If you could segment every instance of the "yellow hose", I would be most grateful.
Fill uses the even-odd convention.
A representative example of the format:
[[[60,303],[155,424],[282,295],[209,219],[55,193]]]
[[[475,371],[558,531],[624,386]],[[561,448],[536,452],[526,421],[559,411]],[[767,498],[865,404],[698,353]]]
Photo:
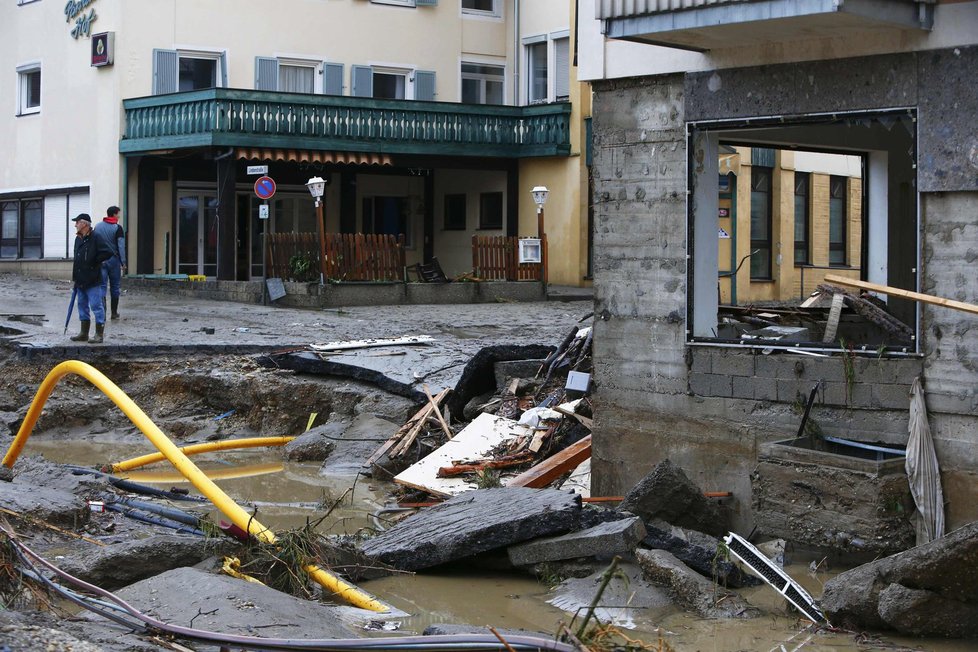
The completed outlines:
[[[281,462],[269,462],[269,463],[214,469],[202,470],[211,480],[231,480],[281,472],[285,465]],[[171,469],[166,471],[160,470],[137,470],[118,474],[120,478],[141,483],[184,483],[189,481],[178,472]]]
[[[179,448],[181,452],[188,456],[209,452],[247,448],[283,446],[296,438],[291,436],[282,436],[278,437],[267,437],[235,439],[195,444]],[[130,459],[111,465],[110,470],[115,473],[127,471],[164,460],[165,456],[161,453],[157,452]]]
[[[273,532],[261,524],[239,506],[222,490],[192,463],[189,459],[149,418],[124,392],[103,374],[93,367],[81,361],[73,360],[60,363],[50,371],[41,384],[18,432],[2,461],[3,466],[12,467],[25,445],[54,387],[61,378],[69,374],[77,374],[87,379],[113,401],[130,420],[177,469],[228,518],[236,525],[267,544],[273,545],[278,541]],[[354,606],[377,612],[390,611],[388,607],[364,592],[313,564],[308,564],[303,568],[316,582]]]

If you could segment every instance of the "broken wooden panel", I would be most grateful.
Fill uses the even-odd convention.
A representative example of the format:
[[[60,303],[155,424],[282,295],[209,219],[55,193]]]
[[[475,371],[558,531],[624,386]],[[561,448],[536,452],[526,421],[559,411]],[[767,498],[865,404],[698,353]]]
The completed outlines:
[[[532,487],[536,488],[545,487],[562,475],[573,470],[582,462],[591,457],[591,434],[571,445],[516,477],[505,483],[509,487]]]
[[[905,457],[892,455],[880,461],[821,446],[822,450],[793,444],[802,440],[765,443],[760,450],[757,469],[752,478],[752,500],[758,529],[769,535],[812,546],[878,554],[892,554],[915,546],[915,533],[910,519],[913,504],[904,468]]]
[[[453,466],[454,461],[486,458],[491,457],[491,451],[500,444],[521,437],[528,437],[532,431],[514,421],[483,413],[445,444],[395,477],[394,482],[439,496],[448,497],[476,488],[475,482],[463,477],[438,478],[439,468]]]

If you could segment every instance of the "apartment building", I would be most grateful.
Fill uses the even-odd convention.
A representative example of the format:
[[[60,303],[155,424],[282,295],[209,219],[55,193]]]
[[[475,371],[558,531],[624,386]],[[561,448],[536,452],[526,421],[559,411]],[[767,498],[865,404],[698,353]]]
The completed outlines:
[[[588,275],[587,171],[581,154],[590,93],[576,80],[573,3],[568,0],[290,0],[272,5],[254,0],[127,2],[120,0],[19,0],[0,7],[7,37],[0,45],[0,83],[12,92],[3,94],[0,134],[11,163],[0,170],[0,269],[61,276],[69,275],[73,233],[67,218],[83,211],[98,219],[108,205],[121,205],[129,240],[130,274],[198,274],[222,280],[247,280],[265,277],[263,234],[317,232],[315,205],[305,185],[311,177],[325,178],[324,227],[327,233],[373,233],[403,236],[407,265],[436,258],[449,276],[472,271],[472,235],[537,236],[533,186],[550,188],[546,208],[550,282],[580,286]],[[271,181],[255,188],[264,165]]]
[[[922,381],[941,474],[949,528],[977,519],[978,348],[971,337],[975,316],[906,292],[978,304],[973,264],[978,247],[977,97],[971,80],[978,67],[978,1],[930,0],[796,2],[792,0],[580,0],[580,79],[592,82],[595,228],[595,375],[594,492],[619,495],[665,457],[690,471],[705,490],[732,491],[731,510],[737,526],[750,530],[754,522],[754,485],[761,448],[800,436],[801,411],[817,383],[811,414],[825,435],[865,445],[898,448],[908,443],[909,392],[915,378]],[[867,312],[802,307],[802,300],[824,273],[885,288],[851,304]],[[801,485],[785,487],[777,497],[822,512],[836,498],[805,495]],[[823,514],[815,532],[827,542],[845,540],[841,518]],[[807,153],[827,154],[858,162],[820,171]],[[872,512],[872,496],[848,494],[840,481],[838,500]],[[791,337],[780,339],[787,319],[795,320]],[[733,213],[738,216],[736,247],[732,246]],[[757,334],[766,321],[781,329]]]

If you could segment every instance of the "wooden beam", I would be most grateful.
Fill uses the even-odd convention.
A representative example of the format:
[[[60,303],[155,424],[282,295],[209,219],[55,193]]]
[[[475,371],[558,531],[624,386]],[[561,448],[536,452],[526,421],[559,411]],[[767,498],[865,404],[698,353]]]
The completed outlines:
[[[546,486],[562,475],[572,470],[591,456],[591,434],[543,461],[506,483],[506,487],[520,487],[541,488]]]
[[[858,280],[850,279],[841,276],[829,274],[824,279],[826,283],[848,286],[913,300],[954,309],[978,315],[978,305],[971,304],[945,298],[872,283]]]

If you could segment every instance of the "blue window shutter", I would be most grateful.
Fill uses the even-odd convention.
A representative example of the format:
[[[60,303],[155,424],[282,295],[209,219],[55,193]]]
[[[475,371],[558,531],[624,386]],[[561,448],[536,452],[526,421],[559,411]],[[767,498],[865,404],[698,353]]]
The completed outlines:
[[[438,0],[415,0],[415,6],[435,6],[438,4]]]
[[[329,95],[343,95],[343,82],[344,64],[324,62],[323,67],[323,93]]]
[[[431,71],[421,71],[419,70],[414,73],[415,84],[414,89],[414,96],[416,100],[434,101],[435,97],[435,72]]]
[[[355,65],[351,67],[352,91],[352,95],[358,97],[373,97],[373,92],[372,84],[373,78],[373,69],[369,66],[363,66]]]
[[[278,91],[278,68],[279,64],[277,58],[263,57],[255,57],[255,89],[266,91]]]
[[[178,88],[178,74],[179,56],[177,50],[171,50],[153,49],[153,95],[177,92]]]
[[[219,74],[220,76],[219,81],[221,87],[228,87],[227,57],[226,51],[221,53],[219,61],[220,69]]]

